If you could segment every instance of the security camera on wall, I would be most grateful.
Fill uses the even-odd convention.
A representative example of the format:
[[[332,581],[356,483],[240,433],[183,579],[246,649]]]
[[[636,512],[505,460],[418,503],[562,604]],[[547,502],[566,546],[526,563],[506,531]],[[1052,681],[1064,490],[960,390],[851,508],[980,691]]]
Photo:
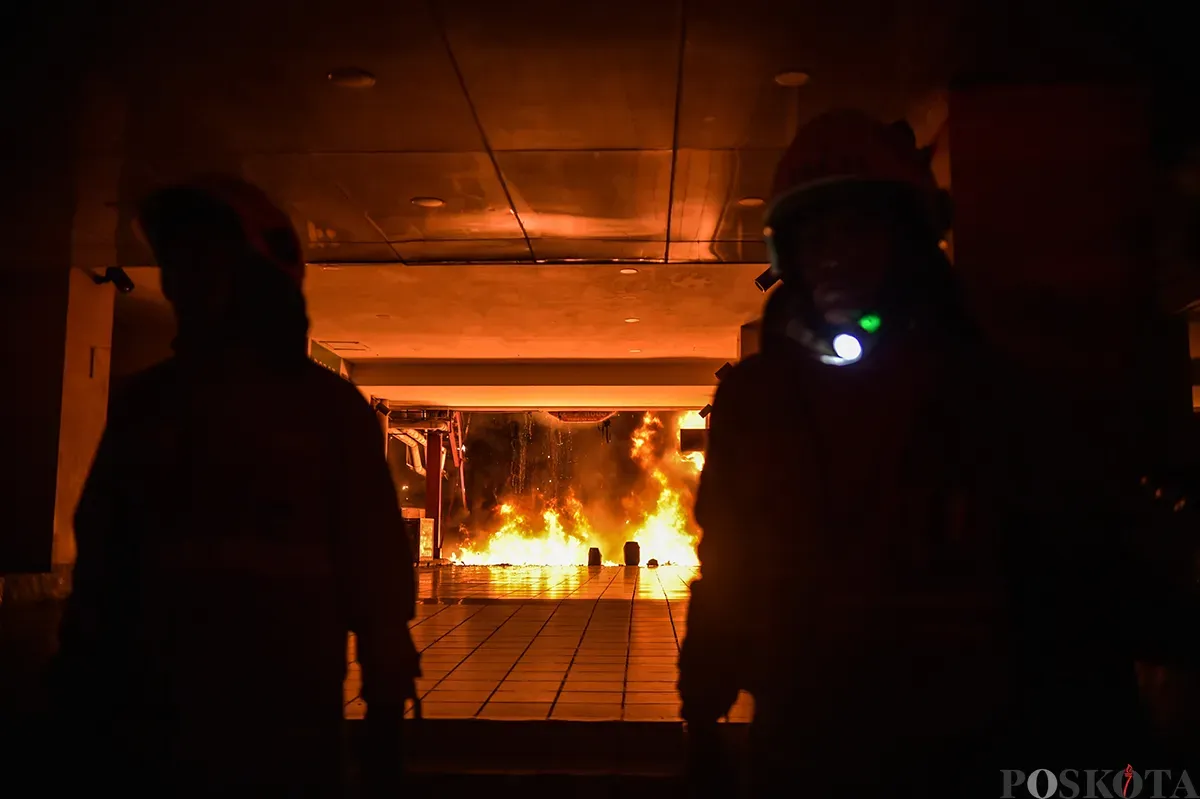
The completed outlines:
[[[104,275],[93,275],[94,282],[98,285],[102,285],[111,282],[118,292],[123,293],[129,293],[133,291],[136,286],[124,269],[117,267],[110,267],[105,270]]]

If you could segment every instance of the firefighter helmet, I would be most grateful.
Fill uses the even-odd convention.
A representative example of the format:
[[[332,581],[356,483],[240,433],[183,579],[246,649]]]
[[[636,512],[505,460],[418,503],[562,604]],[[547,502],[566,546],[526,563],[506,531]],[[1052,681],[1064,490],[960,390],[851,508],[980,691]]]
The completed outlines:
[[[304,279],[304,261],[300,241],[288,216],[273,203],[262,190],[240,179],[219,175],[199,177],[184,184],[163,189],[151,194],[141,206],[138,222],[156,254],[161,247],[184,244],[193,237],[213,235],[215,231],[227,232],[231,222],[236,228],[232,233],[239,246],[257,259],[279,269],[299,284]]]
[[[858,111],[840,110],[819,116],[799,130],[777,166],[773,183],[772,202],[767,214],[767,230],[793,223],[804,214],[850,192],[884,191],[901,193],[911,199],[930,225],[930,231],[940,236],[948,227],[948,205],[945,193],[939,189],[930,167],[930,152],[917,148],[913,131],[905,121],[885,125]]]
[[[915,307],[921,294],[944,279],[946,263],[936,245],[948,226],[948,201],[933,177],[928,153],[917,148],[914,135],[907,123],[882,124],[856,111],[836,111],[820,116],[800,129],[777,168],[765,232],[771,260],[770,282],[781,279],[789,285],[789,337],[799,340],[825,363],[844,365],[860,361],[884,334],[913,321],[904,317]],[[803,232],[813,229],[822,213],[838,208],[858,209],[892,221],[897,249],[891,263],[884,264],[884,284],[870,303],[875,307],[819,308],[813,294],[819,287],[806,284],[805,270],[819,261],[824,269],[841,261],[810,251]]]

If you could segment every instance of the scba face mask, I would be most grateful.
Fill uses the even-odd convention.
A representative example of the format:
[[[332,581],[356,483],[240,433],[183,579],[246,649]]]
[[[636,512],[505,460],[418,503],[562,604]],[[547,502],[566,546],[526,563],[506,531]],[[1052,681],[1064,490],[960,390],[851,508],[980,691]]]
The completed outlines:
[[[882,319],[878,314],[867,313],[862,315],[855,321],[839,325],[829,324],[815,328],[798,317],[790,321],[786,332],[789,337],[797,341],[813,352],[822,363],[833,366],[848,366],[862,361],[875,347],[878,341],[878,332],[882,326]]]
[[[873,312],[842,314],[834,321],[827,320],[815,309],[810,293],[806,287],[785,284],[779,287],[776,294],[769,303],[769,313],[773,318],[769,324],[773,335],[789,340],[825,365],[845,367],[858,363],[869,357],[878,345],[884,329],[884,320],[881,314]]]
[[[850,366],[868,358],[884,337],[900,324],[898,310],[887,300],[895,294],[896,263],[899,254],[894,196],[890,191],[842,184],[821,208],[799,205],[786,196],[769,213],[766,237],[771,260],[771,273],[788,287],[786,337],[800,343],[825,365]]]

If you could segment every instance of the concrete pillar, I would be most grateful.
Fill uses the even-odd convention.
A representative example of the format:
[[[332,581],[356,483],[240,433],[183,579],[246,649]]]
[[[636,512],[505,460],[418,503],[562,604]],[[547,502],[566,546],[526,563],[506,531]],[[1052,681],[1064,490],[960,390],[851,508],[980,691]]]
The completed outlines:
[[[1152,253],[1145,238],[1150,202],[1149,120],[1145,97],[1138,90],[1103,86],[989,86],[952,93],[950,120],[956,257],[983,323],[998,343],[1012,355],[1050,365],[1057,371],[1127,364],[1133,344],[1131,330],[1138,322],[1129,304],[1147,298]],[[1053,341],[1056,357],[1048,358],[1046,336]]]
[[[1189,337],[1189,353],[1192,366],[1191,371],[1191,390],[1192,404],[1194,412],[1200,412],[1200,317],[1194,314],[1189,317],[1188,327]]]
[[[30,598],[65,595],[75,555],[72,514],[106,420],[113,299],[112,285],[96,285],[87,270],[61,268],[40,276],[27,272],[24,297],[29,303],[23,315],[34,329],[25,329],[33,351],[26,354],[25,364],[13,364],[23,413],[12,417],[4,456],[9,459],[4,484],[6,522],[0,535],[0,574],[5,574],[5,600],[16,600],[18,590]],[[37,573],[39,578],[16,577]]]
[[[1032,579],[1024,581],[1021,651],[1038,653],[1020,679],[1037,710],[1069,721],[1051,740],[1026,742],[1069,759],[1061,741],[1090,753],[1114,746],[1109,719],[1133,713],[1131,692],[1123,692],[1130,666],[1117,648],[1095,648],[1122,612],[1121,593],[1110,588],[1128,582],[1127,534],[1133,525],[1125,499],[1137,490],[1138,477],[1185,460],[1190,422],[1186,322],[1165,312],[1159,296],[1152,220],[1155,165],[1151,159],[1150,114],[1146,96],[1133,88],[1113,86],[991,86],[953,92],[949,118],[955,218],[955,261],[988,338],[1008,360],[983,424],[996,431],[1006,499],[1004,531]]]
[[[1056,86],[988,85],[955,91],[950,98],[949,133],[953,179],[955,256],[973,307],[990,340],[1005,356],[1037,376],[1038,385],[1050,388],[1061,405],[1053,412],[1048,404],[1043,414],[1061,411],[1059,434],[1074,430],[1076,442],[1087,437],[1081,429],[1090,424],[1118,431],[1153,417],[1177,419],[1187,405],[1186,346],[1184,327],[1166,319],[1156,296],[1156,254],[1152,237],[1156,167],[1152,160],[1151,111],[1148,94],[1134,86],[1081,84]],[[1088,459],[1056,433],[1064,443],[1061,466]],[[1112,462],[1117,452],[1112,436],[1102,436],[1108,451],[1099,460]],[[1046,432],[1055,428],[1048,414],[1037,425]],[[1142,445],[1149,430],[1138,430]],[[1169,435],[1161,428],[1153,436]]]
[[[62,176],[61,193],[45,196],[40,223],[46,227],[46,240],[34,243],[28,264],[8,266],[2,314],[5,319],[6,364],[18,387],[5,398],[11,440],[3,448],[10,474],[3,482],[5,521],[0,524],[0,575],[4,575],[3,598],[7,603],[64,598],[69,591],[71,570],[76,559],[72,516],[107,418],[115,287],[110,283],[98,284],[94,278],[116,263],[113,236],[117,218],[115,203],[121,160],[105,153],[88,152],[87,142],[76,142],[78,158],[69,160],[70,174]],[[113,109],[121,110],[101,80],[85,83],[87,102],[81,103],[82,119],[96,123],[95,127],[83,125],[90,137],[103,130],[112,133]],[[45,182],[54,187],[56,172],[49,172]]]

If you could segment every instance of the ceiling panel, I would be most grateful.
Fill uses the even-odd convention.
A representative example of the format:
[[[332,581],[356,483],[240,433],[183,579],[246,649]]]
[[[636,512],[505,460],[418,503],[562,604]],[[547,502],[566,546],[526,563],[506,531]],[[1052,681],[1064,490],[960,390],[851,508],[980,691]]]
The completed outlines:
[[[305,255],[308,263],[356,263],[379,264],[396,263],[399,258],[394,248],[387,243],[351,242],[336,241],[307,245]]]
[[[153,94],[157,105],[179,105],[217,130],[228,145],[239,152],[480,150],[482,140],[444,45],[425,3],[367,0],[307,14],[302,5],[282,0],[256,0],[252,2],[182,0],[159,4],[142,15],[139,60],[155,69],[132,72],[129,80],[143,92]],[[343,67],[359,67],[376,75],[377,85],[367,89],[338,88],[325,79],[330,70]],[[175,136],[176,130],[164,126],[160,133]]]
[[[769,261],[768,251],[764,240],[760,236],[758,240],[735,241],[670,241],[668,256],[670,263],[750,263],[763,264]]]
[[[788,144],[797,126],[830,107],[857,107],[885,118],[901,118],[909,101],[945,77],[945,58],[955,17],[952,0],[842,0],[836,3],[799,3],[787,0],[692,0],[688,5],[688,35],[680,109],[679,146],[700,149],[781,148]],[[808,84],[800,88],[777,86],[773,77],[783,71],[804,71],[812,77]]]
[[[525,231],[532,238],[558,238],[666,240],[672,154],[668,151],[632,152],[557,152],[497,152],[497,158]]]
[[[491,146],[497,150],[564,149],[667,149],[672,148],[680,39],[680,0],[611,0],[601,3],[563,3],[558,0],[513,0],[504,4],[482,0],[444,0],[438,3],[452,49]]]
[[[759,265],[718,264],[698,266],[646,264],[634,275],[622,275],[619,266],[454,265],[419,267],[362,267],[310,270],[306,284],[314,339],[358,341],[370,348],[371,357],[454,359],[531,358],[628,358],[632,348],[661,357],[731,358],[736,355],[739,326],[759,315],[763,299],[752,279],[763,270]],[[624,319],[638,317],[639,323],[626,323]]]
[[[290,215],[310,260],[376,260],[381,257],[395,260],[395,253],[383,242],[383,237],[361,208],[354,205],[337,183],[312,155],[261,155],[246,157],[241,164],[243,177],[262,188]]]
[[[763,264],[769,262],[769,252],[765,241],[761,236],[757,239],[742,241],[717,241],[712,243],[714,252],[722,263],[750,263]]]
[[[592,262],[615,261],[663,261],[665,257],[666,241],[566,239],[532,239],[530,243],[536,259],[550,261],[585,261]]]
[[[520,226],[507,201],[502,185],[488,156],[483,153],[394,153],[390,154],[329,154],[312,156],[325,174],[342,188],[353,203],[361,209],[387,240],[396,242],[434,240],[486,240],[523,238]],[[413,198],[439,198],[445,206],[432,208],[413,204]]]
[[[508,262],[531,262],[533,258],[528,242],[523,238],[488,240],[462,240],[393,242],[393,246],[403,261],[407,263],[459,263],[485,261]]]
[[[761,239],[766,200],[769,200],[774,171],[782,150],[728,150],[716,151],[680,150],[675,169],[675,185],[671,215],[671,241],[741,241]]]

